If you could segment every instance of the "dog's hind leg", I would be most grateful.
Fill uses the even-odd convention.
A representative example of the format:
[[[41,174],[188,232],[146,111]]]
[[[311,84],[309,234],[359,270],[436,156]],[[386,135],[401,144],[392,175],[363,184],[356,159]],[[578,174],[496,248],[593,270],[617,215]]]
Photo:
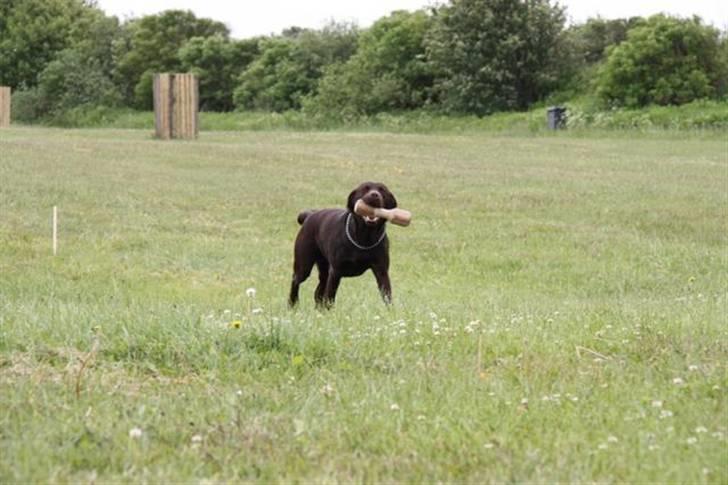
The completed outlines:
[[[300,258],[297,256],[294,262],[294,272],[292,278],[291,288],[289,298],[289,306],[293,307],[297,304],[299,297],[299,287],[309,276],[313,267],[314,261],[310,258]]]
[[[316,289],[314,294],[316,306],[320,307],[324,305],[324,301],[323,297],[328,277],[329,267],[328,262],[324,259],[323,259],[316,262],[318,270],[319,276],[319,282]]]

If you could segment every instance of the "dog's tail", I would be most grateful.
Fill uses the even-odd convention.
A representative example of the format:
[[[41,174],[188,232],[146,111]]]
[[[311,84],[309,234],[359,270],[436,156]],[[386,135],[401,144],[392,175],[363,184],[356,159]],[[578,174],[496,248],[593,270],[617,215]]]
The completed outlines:
[[[302,225],[307,217],[311,215],[314,211],[311,210],[300,212],[297,218],[298,224]]]

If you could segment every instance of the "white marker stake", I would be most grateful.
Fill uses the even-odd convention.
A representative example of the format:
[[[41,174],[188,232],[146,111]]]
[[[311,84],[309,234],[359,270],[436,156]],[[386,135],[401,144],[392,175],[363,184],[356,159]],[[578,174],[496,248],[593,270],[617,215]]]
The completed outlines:
[[[57,253],[57,206],[53,207],[52,231],[52,239],[53,255],[55,256]]]

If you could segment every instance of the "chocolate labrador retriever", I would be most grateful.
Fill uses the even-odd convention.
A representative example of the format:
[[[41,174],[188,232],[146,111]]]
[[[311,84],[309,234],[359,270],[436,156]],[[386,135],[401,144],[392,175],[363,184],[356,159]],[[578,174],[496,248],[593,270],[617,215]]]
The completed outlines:
[[[386,233],[385,220],[377,217],[363,217],[354,213],[354,206],[357,200],[362,199],[370,206],[379,208],[392,209],[398,205],[394,196],[384,184],[372,182],[364,182],[349,194],[346,209],[328,209],[301,212],[298,216],[298,221],[302,226],[296,238],[294,250],[294,270],[289,300],[289,304],[292,308],[298,301],[299,285],[308,278],[314,265],[318,268],[319,282],[314,295],[317,306],[330,307],[334,302],[341,278],[359,276],[370,268],[373,272],[382,297],[386,304],[391,302],[391,287],[388,272],[389,266],[388,239]]]

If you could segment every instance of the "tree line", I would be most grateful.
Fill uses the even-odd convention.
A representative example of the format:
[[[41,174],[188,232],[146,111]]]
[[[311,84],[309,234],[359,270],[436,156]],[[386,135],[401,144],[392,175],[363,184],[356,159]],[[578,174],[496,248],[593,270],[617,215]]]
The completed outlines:
[[[297,109],[311,114],[346,119],[386,112],[428,109],[446,113],[485,115],[498,111],[525,110],[537,102],[589,96],[605,107],[639,107],[652,104],[675,105],[703,98],[723,99],[728,91],[728,41],[725,34],[695,18],[680,18],[664,15],[611,20],[592,18],[581,24],[567,26],[564,8],[548,0],[452,0],[441,6],[411,12],[395,11],[362,30],[354,24],[333,22],[318,30],[292,27],[276,35],[234,40],[225,24],[176,9],[121,22],[115,17],[105,15],[92,0],[4,0],[0,5],[0,85],[12,86],[15,117],[34,120],[84,106],[130,107],[143,110],[152,109],[152,74],[160,72],[194,72],[199,76],[201,109],[211,111],[254,110],[282,112]]]

